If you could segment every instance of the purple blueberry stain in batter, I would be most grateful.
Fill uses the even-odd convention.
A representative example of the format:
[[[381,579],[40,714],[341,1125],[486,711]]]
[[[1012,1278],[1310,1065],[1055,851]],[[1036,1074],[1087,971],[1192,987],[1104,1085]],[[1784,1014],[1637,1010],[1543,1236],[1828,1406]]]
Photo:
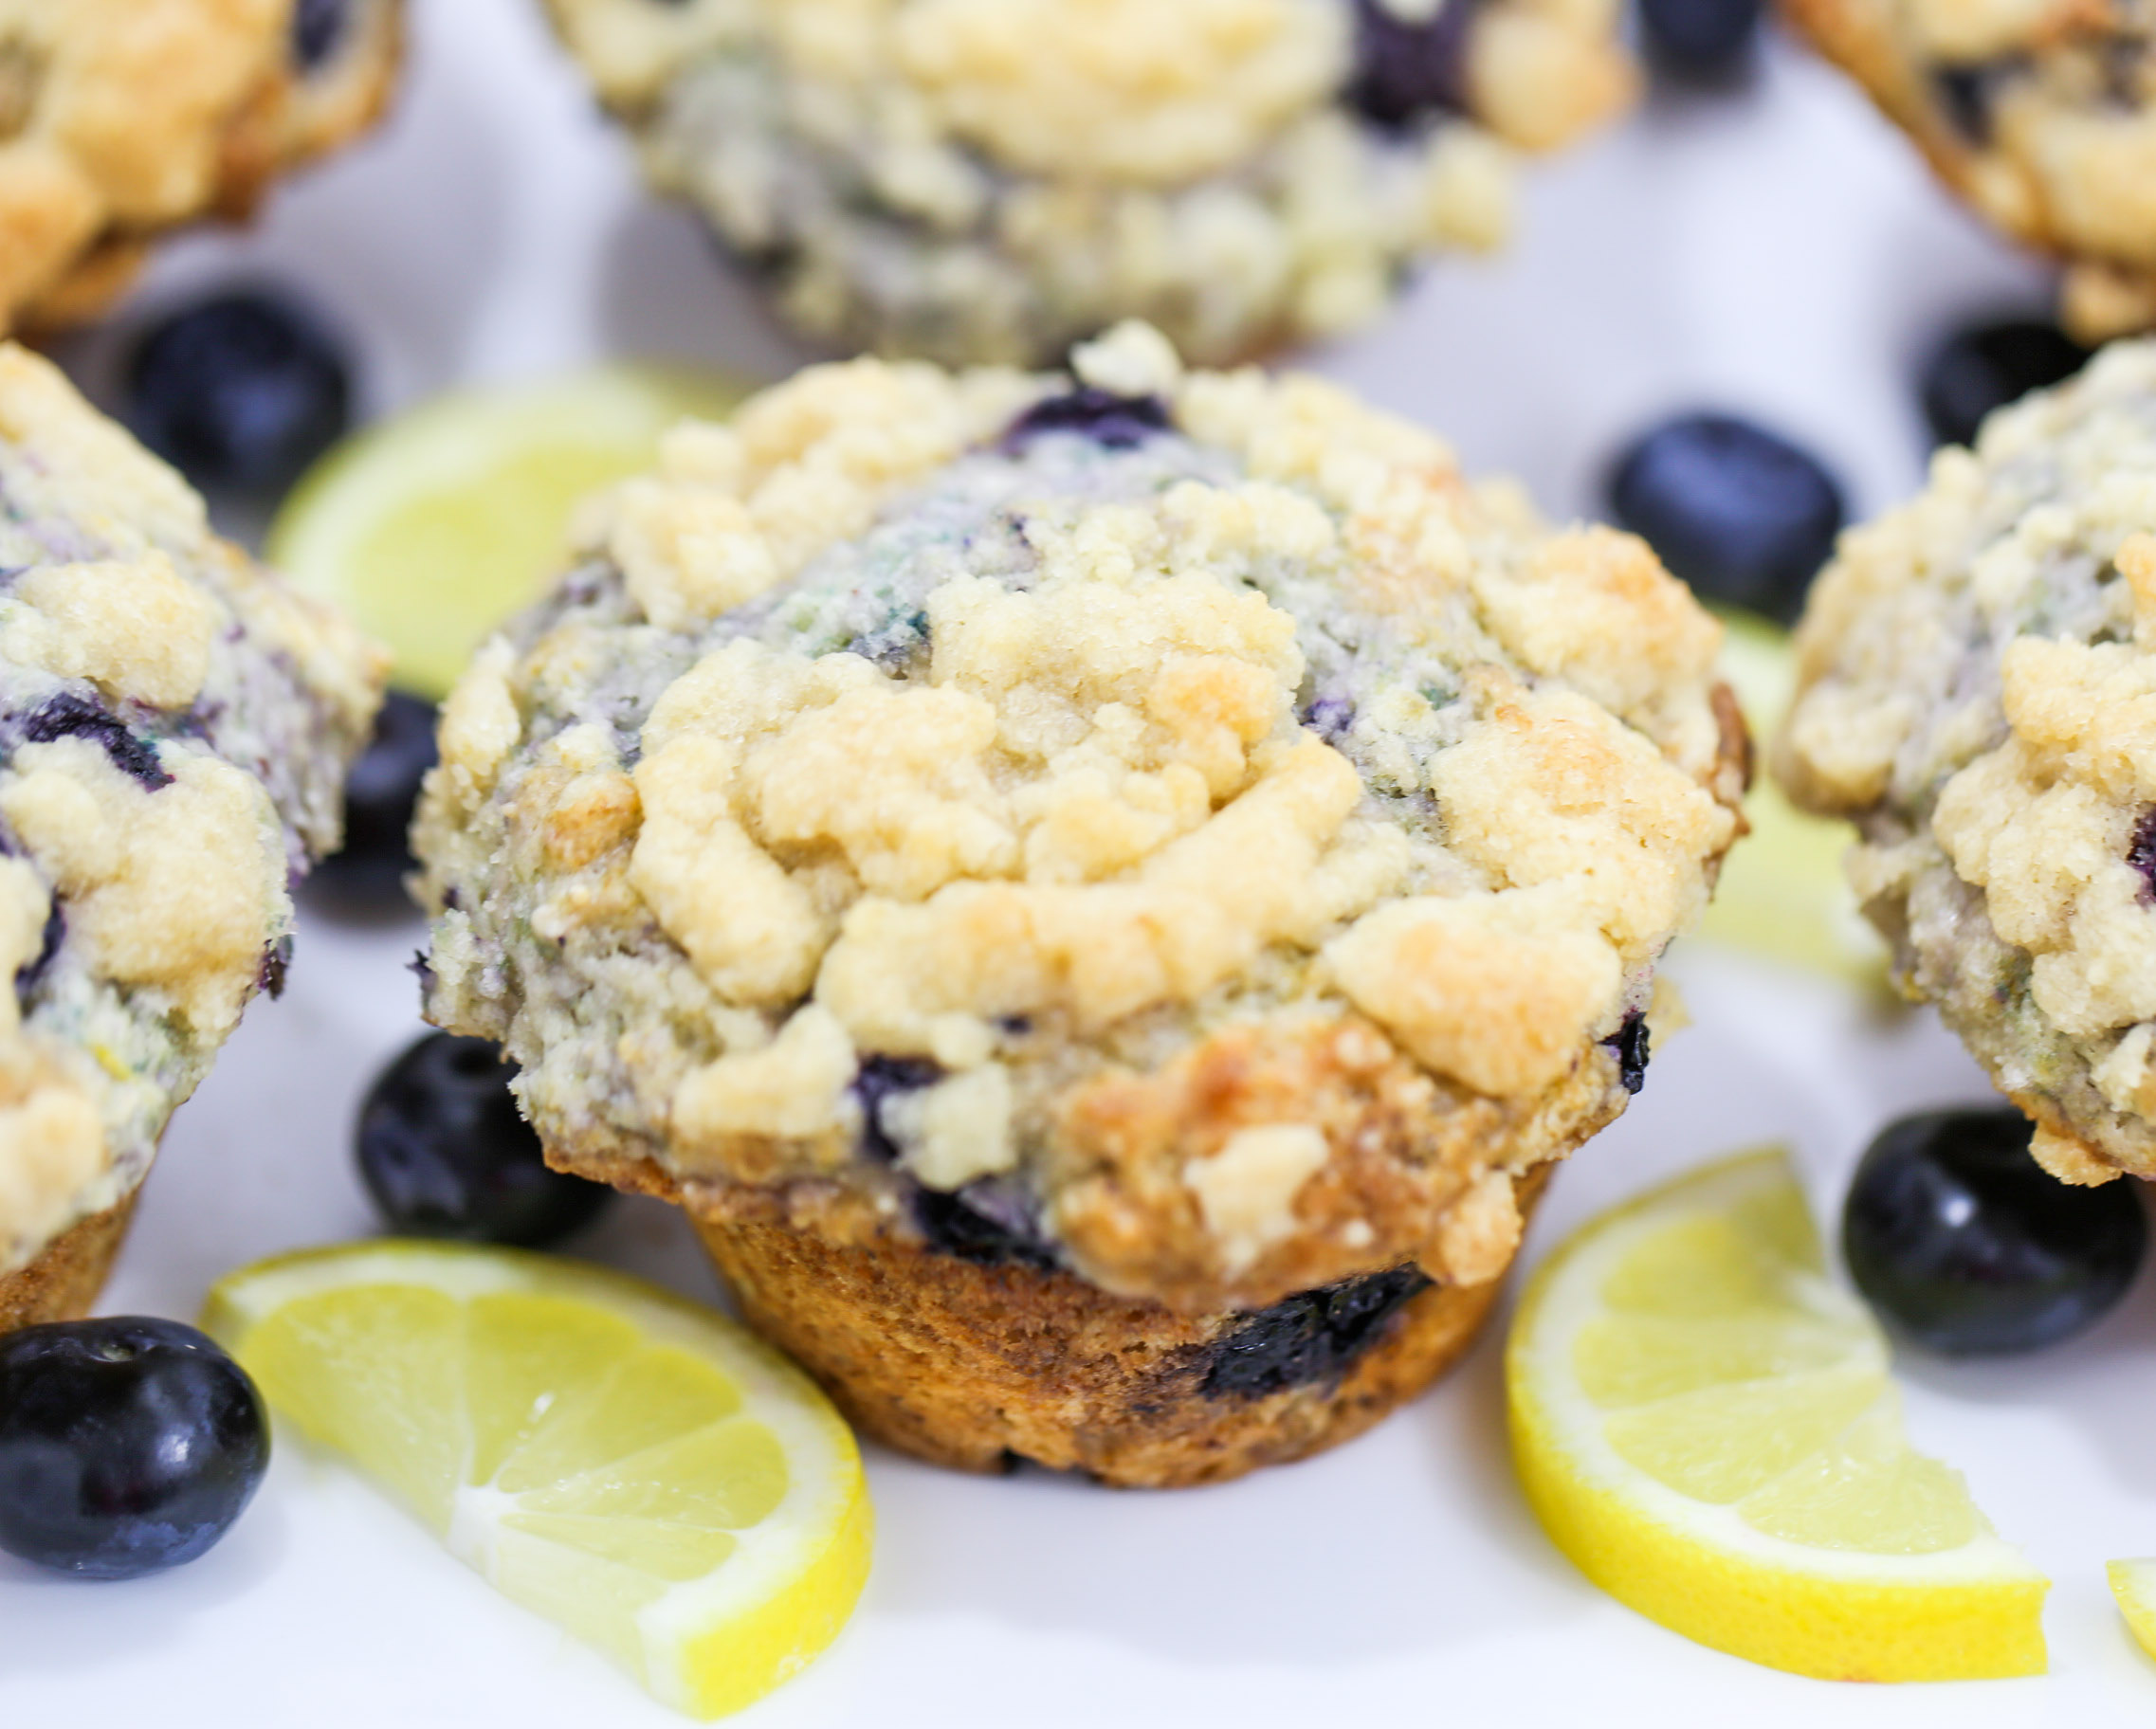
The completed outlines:
[[[930,1086],[943,1076],[940,1065],[929,1060],[871,1055],[862,1062],[850,1087],[863,1112],[863,1151],[879,1164],[895,1164],[901,1150],[881,1120],[883,1105],[893,1097]]]
[[[1651,1053],[1651,1035],[1644,1013],[1635,1010],[1627,1015],[1617,1034],[1602,1042],[1604,1047],[1610,1049],[1618,1063],[1620,1081],[1628,1094],[1637,1095],[1642,1089]]]
[[[64,913],[61,902],[56,896],[51,901],[44,926],[38,955],[19,968],[15,974],[14,986],[19,1005],[27,1011],[29,999],[48,972],[64,939],[66,927]]]
[[[996,446],[1006,456],[1019,456],[1035,438],[1057,431],[1082,434],[1107,450],[1129,450],[1169,428],[1168,407],[1158,396],[1129,397],[1087,385],[1035,403],[1011,425]]]
[[[293,937],[287,933],[265,946],[258,970],[257,986],[273,999],[281,998],[286,980],[293,949]]]
[[[1328,743],[1337,744],[1352,728],[1356,715],[1356,706],[1352,699],[1337,694],[1328,694],[1316,698],[1300,716],[1301,724],[1315,732]]]
[[[95,700],[63,691],[33,711],[23,723],[26,741],[40,744],[69,737],[84,737],[100,745],[114,765],[153,792],[171,785],[174,777],[162,768],[155,745],[135,736],[119,719]]]
[[[2127,854],[2127,862],[2142,879],[2137,898],[2142,905],[2156,905],[2156,805],[2144,810],[2136,824]]]

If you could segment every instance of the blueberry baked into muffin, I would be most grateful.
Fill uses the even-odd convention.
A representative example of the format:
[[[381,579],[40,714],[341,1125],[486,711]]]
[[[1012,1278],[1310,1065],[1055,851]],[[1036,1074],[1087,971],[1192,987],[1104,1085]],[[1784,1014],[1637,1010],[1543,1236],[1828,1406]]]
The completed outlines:
[[[2066,261],[2062,313],[2069,326],[2087,342],[2156,325],[2156,16],[2145,0],[1786,0],[1789,12],[1813,42],[1857,79],[1885,112],[1909,134],[1946,181],[2001,230]]]
[[[638,140],[650,181],[698,206],[723,243],[764,275],[782,313],[810,337],[837,347],[965,362],[1044,363],[1126,316],[1151,318],[1193,359],[1219,365],[1355,326],[1381,312],[1416,262],[1437,247],[1493,247],[1507,228],[1514,155],[1556,148],[1626,105],[1636,80],[1617,42],[1614,0],[549,0],[562,35]]]
[[[199,1082],[253,992],[280,987],[290,948],[289,880],[338,842],[342,773],[366,737],[380,691],[381,657],[335,614],[304,598],[207,530],[203,504],[177,476],[88,407],[48,363],[9,343],[0,347],[0,960],[14,989],[0,994],[0,1329],[82,1314],[100,1287],[168,1117]]]
[[[0,0],[0,326],[52,326],[93,317],[128,283],[157,232],[208,215],[244,215],[278,173],[337,146],[373,122],[388,97],[398,59],[402,0]]]
[[[813,369],[747,404],[729,427],[687,423],[666,441],[659,474],[623,486],[589,517],[584,554],[552,597],[484,649],[448,701],[414,836],[434,920],[426,1007],[439,1026],[504,1042],[551,1162],[684,1204],[753,1320],[802,1360],[872,1434],[933,1460],[981,1469],[1016,1456],[1145,1485],[1213,1480],[1344,1439],[1414,1392],[1465,1347],[1513,1252],[1544,1169],[1619,1114],[1646,1062],[1654,960],[1701,905],[1739,823],[1745,739],[1712,669],[1720,629],[1636,539],[1599,528],[1549,534],[1512,486],[1470,484],[1438,441],[1312,378],[1184,372],[1158,332],[1131,324],[1078,353],[1075,378],[863,361]]]
[[[2070,1183],[2156,1174],[2156,342],[2113,344],[2074,380],[1991,415],[1972,449],[1942,449],[1921,496],[1849,537],[1817,587],[1798,636],[1800,693],[1777,749],[1777,772],[1800,804],[1855,821],[1862,837],[1849,866],[1861,901],[1895,949],[1898,977],[1910,995],[1929,1001],[2034,1123],[2036,1158]]]

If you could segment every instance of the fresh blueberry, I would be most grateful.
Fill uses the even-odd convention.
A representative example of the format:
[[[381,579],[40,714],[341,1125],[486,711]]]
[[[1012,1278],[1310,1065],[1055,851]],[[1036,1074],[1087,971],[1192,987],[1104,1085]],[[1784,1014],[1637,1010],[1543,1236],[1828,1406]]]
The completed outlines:
[[[250,1378],[216,1343],[192,1327],[153,1318],[116,1318],[32,1326],[0,1338],[0,1548],[38,1565],[96,1578],[126,1578],[192,1561],[217,1543],[250,1501],[266,1468],[271,1443],[263,1403]]]
[[[1684,82],[1708,85],[1729,83],[1746,72],[1754,60],[1763,8],[1762,0],[1639,0],[1644,43],[1652,64],[1659,71]]]
[[[2000,1107],[1923,1112],[1892,1122],[1873,1143],[1858,1167],[1843,1209],[1843,1248],[1852,1275],[1870,1302],[1919,1345],[1954,1356],[2037,1351],[2086,1328],[2112,1308],[2131,1283],[2143,1254],[2147,1226],[2131,1182],[2094,1188],[2069,1187],[2049,1176],[2029,1156],[2031,1126],[2016,1109]]]
[[[332,56],[343,38],[349,21],[350,0],[296,0],[291,26],[292,55],[296,64],[304,71],[316,70]]]
[[[1476,0],[1443,0],[1427,18],[1403,17],[1381,0],[1354,0],[1356,37],[1354,67],[1345,94],[1346,102],[1370,120],[1388,128],[1404,128],[1429,114],[1469,112],[1467,43]]]
[[[356,1131],[356,1154],[361,1178],[391,1228],[412,1235],[539,1247],[561,1238],[594,1216],[612,1192],[600,1185],[546,1167],[538,1135],[520,1114],[508,1083],[516,1072],[489,1041],[434,1033],[408,1047],[377,1078],[362,1104]]]
[[[407,840],[422,778],[437,760],[434,706],[404,692],[390,692],[378,716],[372,740],[353,767],[345,785],[345,827],[343,849],[321,862],[311,880],[313,893],[336,905],[367,910],[409,905],[402,886],[405,874],[416,867]]]
[[[1919,389],[1924,412],[1936,444],[1972,445],[1985,416],[2032,391],[2057,383],[2078,372],[2090,355],[2054,324],[2032,319],[2011,319],[1969,326],[1954,333],[1936,350],[1922,372]]]
[[[281,297],[239,291],[198,302],[158,322],[142,337],[128,362],[128,423],[141,439],[206,491],[263,498],[276,497],[343,433],[350,422],[352,390],[347,364],[338,345],[311,316]]]
[[[1622,452],[1612,473],[1609,497],[1615,519],[1648,541],[1671,571],[1707,599],[1744,607],[1783,623],[1795,622],[1811,580],[1830,555],[1845,518],[1843,496],[1833,477],[1807,452],[1749,422],[1719,413],[1695,413],[1673,418],[1649,430]]]

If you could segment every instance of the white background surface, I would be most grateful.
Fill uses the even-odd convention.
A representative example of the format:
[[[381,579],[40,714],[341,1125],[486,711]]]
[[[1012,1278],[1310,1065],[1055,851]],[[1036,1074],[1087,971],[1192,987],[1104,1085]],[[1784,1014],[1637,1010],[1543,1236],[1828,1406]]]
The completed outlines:
[[[1917,1439],[1964,1468],[1995,1523],[2053,1575],[2048,1678],[1894,1689],[1803,1682],[1691,1646],[1599,1595],[1544,1540],[1517,1497],[1504,1452],[1496,1329],[1437,1391],[1345,1449],[1222,1489],[1121,1495],[1039,1474],[970,1481],[868,1449],[879,1523],[876,1567],[854,1625],[811,1671],[738,1720],[764,1729],[835,1724],[1670,1723],[1985,1725],[2146,1723],[2156,1709],[2156,1668],[2129,1644],[2103,1584],[2106,1557],[2156,1551],[2148,1429],[2156,1279],[2145,1278],[2120,1311],[2081,1341],[2016,1366],[1903,1365]],[[1781,46],[1744,96],[1657,101],[1626,127],[1534,178],[1514,250],[1498,264],[1445,264],[1387,326],[1312,361],[1452,436],[1473,465],[1518,472],[1556,515],[1591,511],[1612,446],[1656,414],[1709,403],[1761,415],[1828,457],[1868,511],[1916,484],[1923,448],[1909,379],[1926,348],[1963,315],[2037,303],[2042,282],[1935,192],[1908,151],[1832,74]],[[191,239],[170,249],[130,311],[246,271],[303,283],[358,333],[376,410],[463,380],[537,375],[611,355],[690,355],[775,374],[793,357],[683,215],[649,203],[527,0],[417,0],[412,79],[386,134],[281,196],[253,234]],[[284,1443],[256,1504],[221,1548],[179,1573],[115,1586],[57,1580],[0,1556],[0,1724],[657,1725],[678,1721],[594,1655],[493,1594],[340,1465]],[[211,1278],[251,1257],[373,1228],[348,1161],[355,1102],[378,1065],[420,1030],[405,960],[423,934],[415,920],[366,928],[307,921],[285,999],[256,1004],[210,1081],[176,1119],[105,1309],[192,1316]],[[1824,1209],[1869,1135],[1895,1110],[1983,1093],[1981,1078],[1934,1025],[1871,1006],[1836,985],[1697,948],[1675,958],[1698,1024],[1658,1055],[1633,1112],[1563,1172],[1530,1237],[1526,1260],[1601,1206],[1696,1161],[1765,1138],[1790,1138]],[[676,1216],[652,1203],[621,1203],[576,1248],[709,1298],[715,1283]]]

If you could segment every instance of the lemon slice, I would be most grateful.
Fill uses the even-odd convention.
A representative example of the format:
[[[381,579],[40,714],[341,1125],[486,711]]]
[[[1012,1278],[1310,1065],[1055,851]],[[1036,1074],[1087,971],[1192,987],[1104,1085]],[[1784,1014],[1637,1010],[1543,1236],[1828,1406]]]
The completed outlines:
[[[726,1320],[633,1280],[535,1254],[448,1245],[387,1242],[297,1253],[231,1273],[211,1290],[203,1324],[248,1369],[279,1415],[376,1478],[500,1591],[612,1654],[659,1699],[701,1718],[747,1705],[806,1665],[838,1634],[868,1574],[872,1518],[857,1450],[849,1429],[799,1370]]]
[[[2110,1586],[2134,1639],[2152,1657],[2156,1657],[2156,1558],[2113,1560],[2106,1564]]]
[[[1819,1677],[1878,1681],[1993,1677],[2041,1672],[2046,1662],[2039,1615],[2047,1582],[1992,1531],[1956,1473],[1908,1446],[1881,1332],[1859,1303],[1827,1280],[1818,1236],[1782,1154],[1770,1150],[1709,1167],[1593,1221],[1551,1255],[1533,1280],[1510,1332],[1506,1367],[1515,1462],[1529,1499],[1551,1538],[1600,1587],[1647,1616],[1703,1644],[1775,1667]]]
[[[1774,958],[1834,973],[1868,985],[1885,985],[1886,947],[1863,918],[1840,864],[1854,837],[1846,825],[1810,815],[1794,806],[1762,767],[1744,807],[1751,832],[1729,852],[1698,931],[1712,939]],[[1763,754],[1786,712],[1796,685],[1794,657],[1786,632],[1746,614],[1720,612],[1726,630],[1720,669],[1737,697],[1757,746]]]
[[[684,417],[722,418],[746,395],[750,387],[710,373],[616,367],[533,386],[466,391],[444,396],[343,442],[303,477],[269,529],[267,555],[301,585],[347,608],[366,630],[392,646],[393,683],[439,700],[487,634],[558,574],[571,513],[588,494],[652,466],[660,435]]]

